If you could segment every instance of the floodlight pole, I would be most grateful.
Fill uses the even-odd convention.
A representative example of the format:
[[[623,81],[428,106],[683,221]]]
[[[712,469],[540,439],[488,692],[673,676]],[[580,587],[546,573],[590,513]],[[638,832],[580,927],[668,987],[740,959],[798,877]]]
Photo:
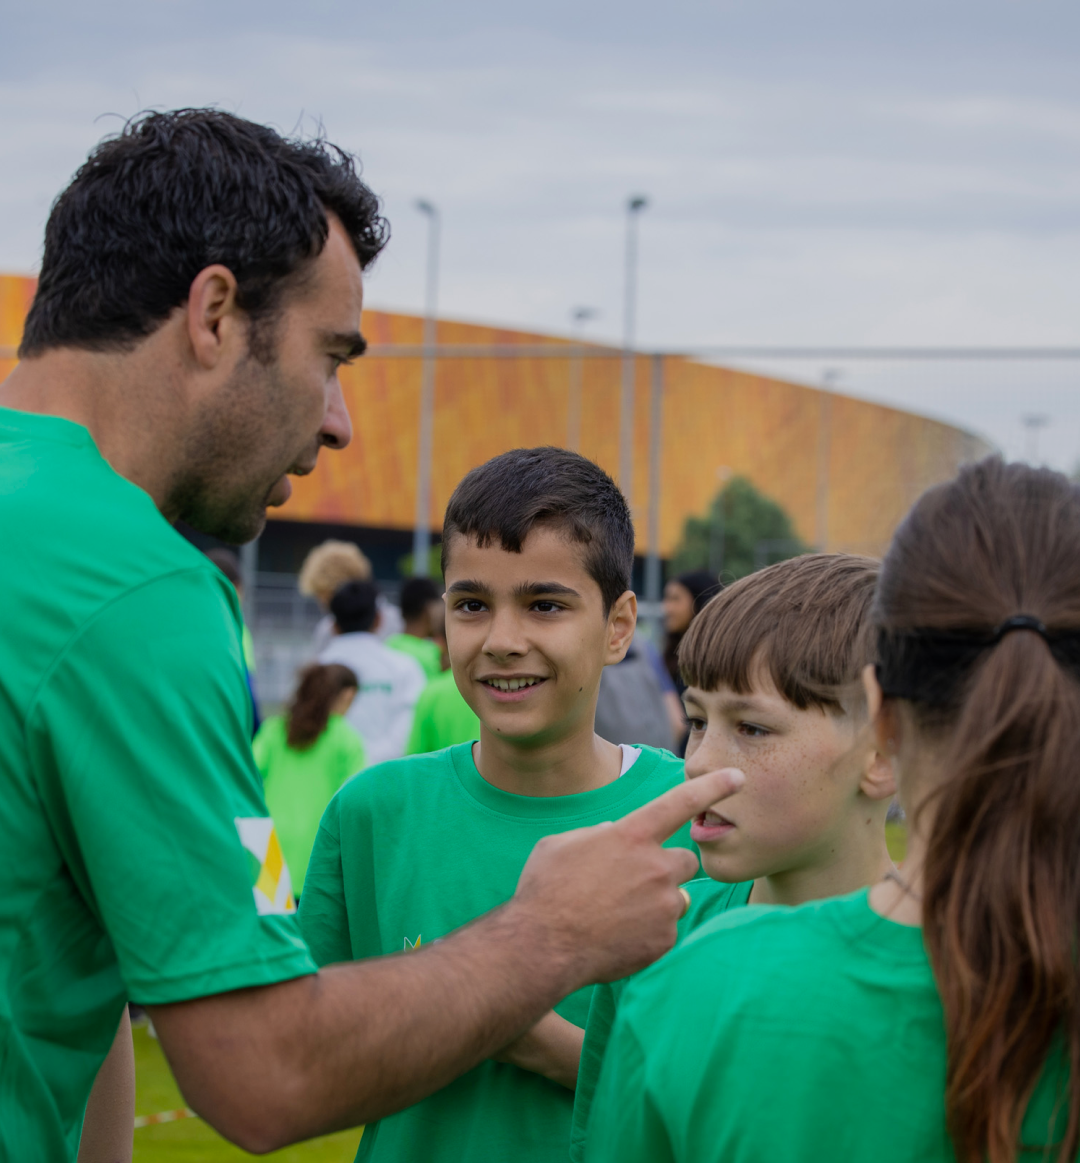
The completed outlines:
[[[662,446],[662,414],[664,379],[664,355],[656,354],[651,357],[650,421],[649,442],[649,492],[647,518],[647,554],[645,566],[645,599],[651,605],[650,630],[655,645],[660,646],[662,616],[660,612],[661,587],[660,536],[661,450]]]
[[[422,373],[419,426],[417,486],[413,547],[413,576],[428,577],[431,540],[431,517],[430,510],[432,475],[437,323],[437,304],[440,216],[436,207],[428,200],[418,199],[414,206],[428,218],[427,261]]]
[[[627,215],[624,278],[624,326],[620,414],[619,485],[632,508],[634,436],[635,364],[633,348],[635,336],[637,277],[637,222],[640,212],[649,205],[645,196],[636,195],[629,198],[626,205]]]
[[[569,369],[567,424],[567,448],[572,451],[580,451],[582,428],[582,390],[583,384],[582,329],[586,322],[596,317],[598,313],[595,309],[588,307],[575,307],[571,313],[573,328],[573,346]]]

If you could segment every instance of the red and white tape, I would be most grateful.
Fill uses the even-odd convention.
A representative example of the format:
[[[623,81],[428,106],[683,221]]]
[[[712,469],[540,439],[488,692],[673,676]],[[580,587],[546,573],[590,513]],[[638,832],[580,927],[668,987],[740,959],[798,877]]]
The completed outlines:
[[[148,1126],[167,1123],[180,1120],[199,1117],[193,1111],[187,1108],[139,1116],[135,1116],[133,1128],[137,1129]]]

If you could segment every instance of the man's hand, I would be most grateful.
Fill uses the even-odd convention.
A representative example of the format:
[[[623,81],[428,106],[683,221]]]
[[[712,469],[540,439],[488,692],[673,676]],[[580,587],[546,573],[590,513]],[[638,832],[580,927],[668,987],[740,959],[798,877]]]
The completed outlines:
[[[571,985],[566,993],[587,984],[617,980],[641,969],[670,949],[676,938],[676,924],[686,906],[677,886],[697,872],[697,856],[684,848],[663,849],[660,844],[693,817],[742,787],[743,772],[731,768],[715,771],[684,783],[615,822],[546,837],[536,845],[523,871],[511,907],[525,912],[531,924],[544,927],[553,953],[560,953],[567,959]]]
[[[576,1087],[584,1030],[563,1018],[554,1011],[550,1011],[533,1026],[492,1057],[497,1061],[507,1063],[538,1074],[571,1090]]]

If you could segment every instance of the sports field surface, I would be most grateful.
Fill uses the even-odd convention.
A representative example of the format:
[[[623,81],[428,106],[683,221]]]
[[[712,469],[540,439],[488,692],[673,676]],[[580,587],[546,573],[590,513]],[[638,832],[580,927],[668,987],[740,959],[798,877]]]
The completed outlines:
[[[166,1122],[137,1128],[134,1133],[134,1163],[229,1163],[256,1158],[228,1143],[198,1118],[180,1118]],[[150,1036],[146,1024],[142,1021],[134,1030],[137,1088],[136,1107],[137,1117],[184,1110],[184,1104],[158,1042]],[[360,1136],[355,1130],[332,1135],[261,1157],[279,1163],[352,1163]],[[894,860],[902,860],[906,846],[905,827],[901,824],[889,824],[887,828],[888,847]]]
[[[231,1163],[257,1158],[226,1142],[204,1122],[196,1118],[182,1118],[176,1120],[137,1128],[134,1133],[134,1163]],[[146,1025],[143,1021],[133,1030],[136,1068],[136,1117],[183,1110],[184,1104],[158,1042],[150,1036]],[[277,1163],[352,1163],[360,1136],[358,1129],[329,1136],[259,1157]]]

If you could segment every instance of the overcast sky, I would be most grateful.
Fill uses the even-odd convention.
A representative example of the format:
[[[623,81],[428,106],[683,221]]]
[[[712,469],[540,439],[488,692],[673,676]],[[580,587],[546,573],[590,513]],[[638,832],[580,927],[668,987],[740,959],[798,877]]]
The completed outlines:
[[[445,221],[441,313],[458,318],[566,333],[572,307],[585,304],[601,312],[586,334],[611,341],[621,334],[623,205],[632,192],[651,198],[641,221],[640,344],[666,349],[729,343],[809,344],[1080,345],[1080,4],[1055,0],[763,0],[586,3],[403,2],[142,0],[95,4],[0,1],[0,271],[35,271],[47,207],[96,140],[142,108],[211,103],[288,130],[323,125],[329,138],[358,153],[392,223],[393,241],[369,281],[368,304],[417,312],[423,301],[424,220],[412,205],[419,195],[437,203]],[[816,384],[833,367],[839,389],[945,418],[985,434],[1012,455],[1025,454],[1024,414],[1052,418],[1039,436],[1038,457],[1070,470],[1080,457],[1080,363],[891,366],[816,362],[763,368]]]

